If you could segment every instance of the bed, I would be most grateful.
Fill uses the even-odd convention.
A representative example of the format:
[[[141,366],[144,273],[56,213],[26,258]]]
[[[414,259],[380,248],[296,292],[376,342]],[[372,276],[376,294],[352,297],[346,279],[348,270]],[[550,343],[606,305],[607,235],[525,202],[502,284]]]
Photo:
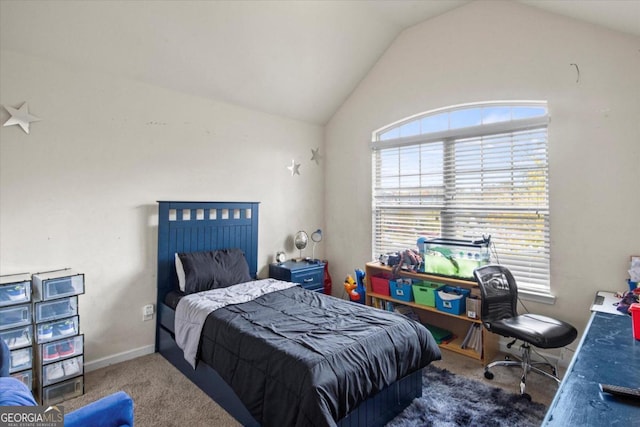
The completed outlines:
[[[158,322],[156,330],[156,350],[244,426],[297,425],[378,426],[386,423],[422,394],[422,368],[440,357],[439,349],[429,332],[419,324],[404,320],[397,315],[313,292],[271,279],[256,279],[257,262],[259,202],[186,202],[160,201],[158,213]],[[251,280],[223,289],[215,289],[186,295],[178,290],[175,254],[224,253],[232,250],[243,254]],[[253,290],[259,287],[269,289],[247,301],[224,306],[208,314],[204,320],[195,365],[188,361],[189,352],[181,349],[181,321],[187,300],[218,299],[218,291],[238,295],[238,289]],[[300,333],[301,323],[313,324],[316,329]],[[388,349],[382,345],[372,345],[373,339],[377,343],[388,342],[395,347]],[[257,390],[249,388],[255,382]]]

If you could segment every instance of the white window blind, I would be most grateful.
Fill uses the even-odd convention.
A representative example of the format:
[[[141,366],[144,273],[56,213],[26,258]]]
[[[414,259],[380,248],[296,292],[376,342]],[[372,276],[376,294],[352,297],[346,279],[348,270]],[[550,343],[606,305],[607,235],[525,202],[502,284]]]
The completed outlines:
[[[434,238],[438,237],[473,240],[489,235],[494,246],[492,261],[505,265],[513,272],[520,288],[539,293],[549,293],[549,211],[548,188],[547,121],[546,104],[543,109],[534,109],[531,116],[520,117],[510,113],[507,120],[482,124],[458,125],[433,132],[416,130],[411,124],[428,122],[429,115],[423,115],[374,134],[372,207],[373,217],[373,258],[383,253],[415,247],[418,237]],[[401,129],[412,129],[413,135],[401,136]],[[478,115],[482,107],[475,106],[467,109]],[[452,109],[453,117],[460,117],[462,109]],[[438,110],[437,118],[442,122],[443,110]]]

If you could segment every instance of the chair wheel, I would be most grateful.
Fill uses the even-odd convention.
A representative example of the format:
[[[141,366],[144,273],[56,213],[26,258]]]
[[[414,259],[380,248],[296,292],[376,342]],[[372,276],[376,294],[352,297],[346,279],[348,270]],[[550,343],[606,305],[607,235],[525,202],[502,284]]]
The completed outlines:
[[[491,380],[494,378],[494,374],[493,373],[489,371],[485,371],[484,374],[485,378]]]
[[[530,397],[532,396],[527,393],[523,393],[521,396],[528,401],[531,402],[532,398]]]

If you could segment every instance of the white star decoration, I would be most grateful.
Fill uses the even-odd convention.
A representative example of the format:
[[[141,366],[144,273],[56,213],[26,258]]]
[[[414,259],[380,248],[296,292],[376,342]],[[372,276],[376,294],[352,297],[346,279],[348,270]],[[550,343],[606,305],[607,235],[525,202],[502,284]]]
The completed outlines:
[[[292,176],[297,175],[295,174],[300,175],[300,170],[299,172],[300,164],[295,163],[295,160],[292,160],[292,162],[291,166],[289,166],[286,168],[290,170]]]
[[[3,107],[11,114],[11,117],[5,122],[3,126],[19,125],[25,133],[29,134],[29,126],[30,122],[39,121],[42,119],[28,113],[28,105],[25,101],[22,106],[18,110],[12,107],[6,106]]]
[[[311,149],[312,153],[312,156],[311,161],[315,161],[317,165],[318,163],[319,165],[319,161],[322,157],[319,153],[319,148],[314,149]]]

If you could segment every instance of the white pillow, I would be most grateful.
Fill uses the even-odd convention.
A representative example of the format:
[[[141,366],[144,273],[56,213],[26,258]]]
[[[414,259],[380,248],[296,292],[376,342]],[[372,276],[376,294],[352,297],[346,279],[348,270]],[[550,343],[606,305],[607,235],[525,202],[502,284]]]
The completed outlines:
[[[178,278],[179,286],[180,289],[183,293],[185,290],[185,284],[186,280],[183,265],[179,256],[178,253],[175,253],[175,261],[176,273]]]

